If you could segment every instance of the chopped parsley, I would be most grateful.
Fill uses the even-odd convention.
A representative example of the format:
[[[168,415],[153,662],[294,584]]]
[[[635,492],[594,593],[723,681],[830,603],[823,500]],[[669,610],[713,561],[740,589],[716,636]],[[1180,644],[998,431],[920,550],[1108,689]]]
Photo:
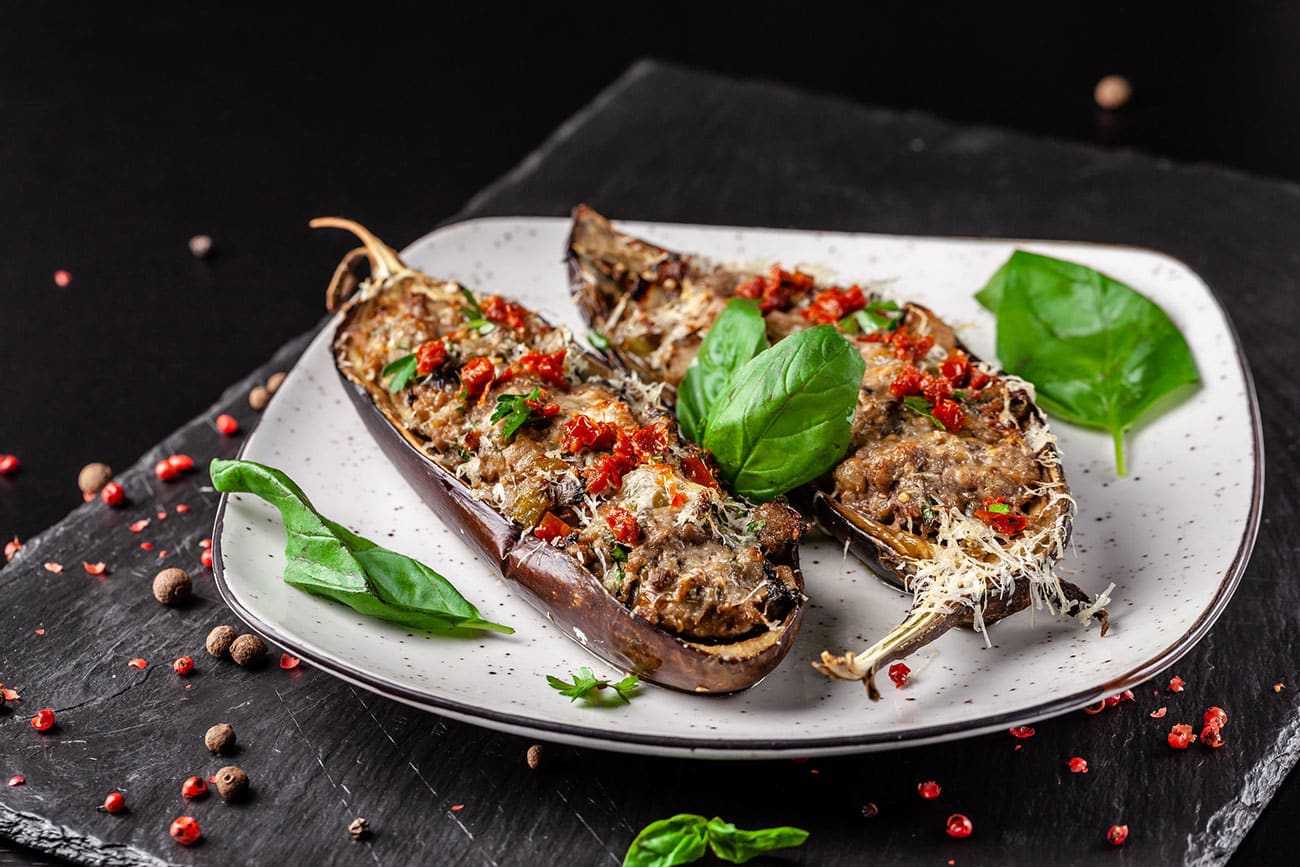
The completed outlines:
[[[639,684],[639,676],[632,674],[616,682],[596,678],[591,669],[585,666],[573,677],[571,682],[548,674],[546,680],[550,686],[573,701],[582,698],[594,705],[606,704],[602,699],[601,691],[612,688],[615,699],[613,703],[620,703],[628,704]]]
[[[603,352],[609,350],[611,346],[609,338],[605,335],[599,332],[593,330],[588,332],[587,337],[588,342],[595,348]]]
[[[467,303],[467,306],[462,307],[461,311],[468,321],[466,327],[471,330],[476,331],[481,335],[490,334],[497,326],[488,320],[484,312],[471,291],[465,287],[461,287],[461,292]]]
[[[395,394],[406,386],[415,374],[418,368],[417,354],[412,353],[392,361],[381,370],[381,377],[392,377],[388,387],[390,394]]]
[[[927,399],[921,396],[913,395],[904,398],[903,405],[908,409],[932,421],[936,427],[942,430],[947,430],[946,426],[937,418],[932,414],[933,407]]]
[[[497,405],[490,419],[492,423],[505,420],[501,432],[502,438],[507,441],[517,432],[519,428],[534,418],[536,410],[529,403],[535,404],[540,400],[541,394],[540,387],[536,387],[528,395],[501,394],[497,398]]]

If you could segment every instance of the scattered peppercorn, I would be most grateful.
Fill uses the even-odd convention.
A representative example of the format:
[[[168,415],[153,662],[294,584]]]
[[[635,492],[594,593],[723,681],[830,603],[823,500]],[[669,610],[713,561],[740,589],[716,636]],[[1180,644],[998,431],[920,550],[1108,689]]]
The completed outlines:
[[[873,818],[879,814],[879,809],[876,803],[872,802],[866,802],[861,808],[861,813],[864,818]]]
[[[176,673],[183,676],[191,674],[194,670],[195,665],[193,659],[187,656],[183,656],[173,661],[173,668]]]
[[[112,813],[118,813],[125,809],[126,806],[124,796],[119,792],[114,791],[109,793],[106,797],[100,809],[105,812]]]
[[[228,625],[220,625],[213,628],[209,633],[206,639],[205,644],[207,651],[211,656],[219,658],[225,656],[229,651],[238,634],[234,628]]]
[[[1099,107],[1108,111],[1120,109],[1129,101],[1132,95],[1132,86],[1126,77],[1121,75],[1111,74],[1100,79],[1094,87],[1094,100]]]
[[[215,421],[215,425],[218,431],[224,435],[232,435],[238,432],[239,428],[238,421],[232,416],[228,414],[220,414]]]
[[[191,253],[195,258],[202,259],[206,258],[212,251],[213,243],[211,237],[205,234],[200,234],[191,237],[188,242],[188,247]]]
[[[934,781],[927,781],[919,784],[917,788],[919,794],[923,799],[930,800],[938,798],[941,793],[941,787]]]
[[[250,667],[259,663],[263,660],[267,653],[268,648],[261,638],[253,634],[244,634],[237,637],[231,645],[229,651],[233,660],[241,666]]]
[[[1211,748],[1218,748],[1223,746],[1225,742],[1219,727],[1214,725],[1207,725],[1203,727],[1200,737],[1200,742],[1205,746]]]
[[[543,748],[541,744],[534,744],[529,747],[526,754],[526,760],[527,764],[530,769],[536,769],[542,764],[543,758]]]
[[[184,602],[190,598],[192,591],[192,582],[190,576],[183,570],[175,567],[162,570],[156,574],[153,583],[153,595],[158,602],[165,605],[172,605]]]
[[[242,800],[246,797],[249,789],[249,778],[246,772],[237,766],[226,766],[217,771],[215,778],[215,783],[219,794],[223,800],[234,802]]]
[[[1034,728],[1022,725],[1009,729],[1009,733],[1015,738],[1020,739],[1026,739],[1031,737],[1037,732]]]
[[[1212,726],[1216,728],[1221,728],[1226,726],[1228,720],[1226,712],[1220,707],[1212,706],[1206,710],[1203,716],[1203,726]]]
[[[269,402],[271,395],[268,389],[264,386],[256,386],[249,392],[248,401],[251,408],[256,411],[260,411],[264,409]]]
[[[31,721],[32,727],[41,732],[49,731],[55,725],[55,716],[53,710],[49,708],[45,708],[38,711]]]
[[[1285,683],[1279,682],[1274,684],[1272,688],[1275,693],[1281,693],[1285,688]]]
[[[213,556],[210,548],[204,548],[200,554],[200,560],[201,564],[204,568],[211,569],[213,568]]]
[[[1176,675],[1169,680],[1168,689],[1171,692],[1178,693],[1182,692],[1185,686],[1185,681],[1179,676]]]
[[[22,544],[16,536],[11,541],[6,543],[4,549],[4,556],[6,564],[10,562],[16,557],[18,551],[22,548]]]
[[[299,667],[301,660],[287,653],[282,653],[279,663],[279,668],[286,670],[292,670]]]
[[[208,786],[206,780],[199,776],[190,776],[183,782],[181,791],[182,797],[188,800],[196,798],[206,794],[208,790]]]
[[[219,755],[227,755],[233,752],[237,741],[234,729],[227,723],[219,723],[210,727],[204,735],[204,745],[213,753]]]
[[[197,821],[192,816],[180,816],[171,823],[169,830],[170,835],[180,844],[188,846],[198,841],[201,835],[201,830]]]
[[[266,386],[269,392],[272,394],[276,393],[285,380],[286,376],[285,372],[277,372],[268,379]]]
[[[0,475],[6,475],[14,472],[20,467],[20,461],[15,455],[9,454],[0,454]]]
[[[346,828],[354,840],[358,840],[368,835],[370,831],[369,823],[367,819],[362,817],[357,817],[352,820]]]
[[[1087,761],[1080,757],[1073,757],[1068,762],[1068,767],[1072,773],[1088,773],[1089,770]]]
[[[65,269],[59,269],[54,272],[53,277],[54,283],[61,288],[65,288],[71,284],[72,280],[72,273]]]
[[[105,464],[97,462],[93,462],[83,466],[78,475],[78,487],[84,494],[95,495],[111,480],[113,475],[111,467]]]
[[[894,683],[895,687],[901,689],[908,682],[911,672],[910,668],[904,663],[897,662],[889,666],[888,673],[890,680]]]
[[[160,460],[155,465],[154,470],[155,474],[160,480],[167,481],[176,478],[179,474],[177,470],[166,460]]]
[[[1127,825],[1112,825],[1107,832],[1107,839],[1112,845],[1119,846],[1123,844],[1127,839],[1129,833],[1129,829]]]
[[[110,481],[103,486],[100,492],[100,499],[107,505],[113,507],[120,505],[125,501],[125,490],[120,484],[114,481]]]
[[[193,459],[189,456],[184,454],[173,454],[165,460],[172,468],[178,472],[187,472],[193,469],[195,464]]]
[[[962,814],[952,814],[948,819],[946,825],[946,830],[948,835],[955,838],[966,838],[972,835],[973,829],[973,824],[969,818]]]

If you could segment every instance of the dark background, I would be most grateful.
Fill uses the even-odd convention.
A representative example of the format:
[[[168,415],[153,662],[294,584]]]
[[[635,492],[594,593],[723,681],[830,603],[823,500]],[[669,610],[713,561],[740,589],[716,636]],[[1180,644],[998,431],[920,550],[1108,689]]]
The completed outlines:
[[[75,471],[91,459],[121,467],[210,403],[220,390],[319,319],[324,284],[341,250],[337,236],[311,234],[305,222],[317,214],[351,215],[400,248],[451,215],[477,190],[509,168],[639,56],[653,55],[742,76],[758,76],[871,104],[1148,152],[1183,161],[1207,161],[1300,181],[1300,7],[1263,3],[1093,3],[1045,12],[1046,5],[902,4],[890,8],[801,10],[764,4],[491,7],[416,5],[406,9],[352,3],[344,15],[321,7],[91,6],[81,9],[6,5],[0,13],[0,450],[21,456],[22,473],[0,480],[0,536],[27,537],[59,519],[79,501]],[[1242,846],[1234,863],[1267,862],[1288,843],[1300,789],[1293,777]],[[1118,113],[1101,112],[1091,100],[1094,82],[1115,71],[1131,78],[1135,98]],[[186,239],[200,232],[214,238],[215,254],[203,262],[190,255]],[[51,275],[61,267],[73,273],[70,287],[56,288]]]

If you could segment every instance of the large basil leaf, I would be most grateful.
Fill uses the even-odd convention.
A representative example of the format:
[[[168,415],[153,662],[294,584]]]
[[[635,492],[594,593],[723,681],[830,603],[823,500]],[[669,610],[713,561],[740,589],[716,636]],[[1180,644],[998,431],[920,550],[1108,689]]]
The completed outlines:
[[[707,821],[704,816],[689,814],[678,814],[667,819],[659,820],[647,825],[632,842],[624,858],[623,867],[671,867],[696,861],[705,854],[707,837]]]
[[[741,495],[764,502],[822,475],[843,457],[849,445],[852,419],[866,366],[860,354],[833,325],[823,325],[797,333],[747,362],[732,378],[729,387],[709,415],[702,445],[714,454],[728,483]]]
[[[748,831],[739,829],[733,824],[716,817],[708,822],[707,830],[709,847],[719,859],[732,863],[744,863],[759,854],[778,849],[802,845],[810,835],[806,830],[787,826]]]
[[[301,590],[343,603],[362,614],[425,630],[480,629],[514,632],[508,627],[488,621],[445,578],[416,560],[381,547],[317,513],[304,492],[283,471],[248,460],[213,460],[210,473],[217,491],[250,493],[274,505],[281,513],[286,533],[286,564],[283,580]]]
[[[997,351],[1003,368],[1035,384],[1039,401],[1046,411],[1067,421],[1108,430],[1113,437],[1118,475],[1125,475],[1123,432],[1158,400],[1183,385],[1200,381],[1197,367],[1183,335],[1159,306],[1124,284],[1085,266],[1018,250],[975,297],[997,316]]]
[[[731,378],[744,364],[769,347],[764,320],[757,305],[751,300],[738,298],[730,301],[713,324],[692,361],[678,390],[676,411],[683,435],[692,442],[700,443],[704,435],[705,420],[716,400],[726,389]]]

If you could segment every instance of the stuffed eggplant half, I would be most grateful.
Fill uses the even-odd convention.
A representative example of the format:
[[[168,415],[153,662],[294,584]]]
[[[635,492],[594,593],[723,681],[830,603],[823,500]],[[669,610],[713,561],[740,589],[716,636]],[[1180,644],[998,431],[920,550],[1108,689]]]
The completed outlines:
[[[749,298],[758,306],[772,343],[816,324],[838,325],[866,363],[847,455],[816,486],[814,509],[820,524],[886,581],[914,595],[908,618],[874,645],[860,652],[823,653],[813,666],[831,677],[864,681],[873,698],[878,696],[873,677],[879,666],[909,654],[956,625],[969,625],[983,633],[987,624],[1032,605],[1078,616],[1084,623],[1099,617],[1104,634],[1106,593],[1095,599],[1053,574],[1070,536],[1075,509],[1052,434],[1034,401],[1033,385],[1000,372],[972,355],[938,316],[920,304],[897,305],[859,287],[819,286],[811,275],[774,266],[765,274],[747,272],[667,250],[617,231],[602,215],[582,205],[576,211],[568,252],[572,293],[593,329],[607,339],[611,359],[642,376],[674,387],[684,379],[708,329],[733,297]]]
[[[480,553],[566,634],[600,657],[655,683],[693,692],[729,692],[752,686],[778,664],[794,640],[805,603],[796,547],[803,527],[799,513],[779,501],[756,506],[722,491],[706,454],[679,437],[673,416],[659,400],[660,389],[579,350],[568,331],[499,296],[480,297],[454,282],[437,280],[411,269],[365,229],[349,221],[323,217],[311,224],[349,229],[364,242],[343,260],[327,293],[327,307],[343,310],[332,347],[338,372],[375,439],[440,518],[460,528]],[[361,280],[356,268],[368,259],[369,277]]]

